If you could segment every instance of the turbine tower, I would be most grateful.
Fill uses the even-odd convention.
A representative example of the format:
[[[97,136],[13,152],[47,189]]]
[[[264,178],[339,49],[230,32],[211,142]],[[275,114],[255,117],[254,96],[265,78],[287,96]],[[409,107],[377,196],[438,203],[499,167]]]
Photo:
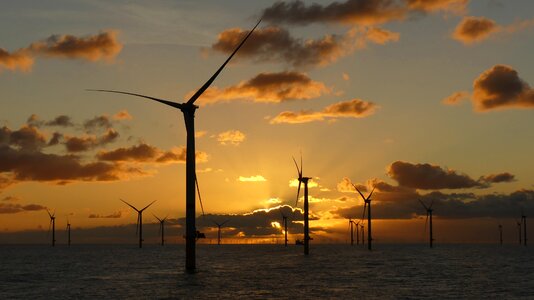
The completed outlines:
[[[157,201],[155,200],[148,205],[142,209],[140,210],[135,207],[127,202],[121,199],[120,200],[129,206],[136,211],[137,211],[138,215],[136,227],[136,236],[138,233],[139,237],[139,248],[142,248],[142,244],[143,240],[142,235],[142,214],[144,210],[145,210],[155,202]]]
[[[429,226],[429,242],[430,248],[433,248],[433,240],[434,242],[433,235],[433,229],[432,218],[433,210],[432,208],[433,204],[433,200],[430,205],[431,206],[427,206],[423,201],[419,199],[419,201],[425,209],[426,211],[425,230],[426,233],[427,224],[430,219]]]
[[[522,221],[516,221],[517,225],[518,233],[519,241],[519,245],[523,244],[522,243],[522,234],[521,230],[522,231],[521,227],[522,225]]]
[[[48,228],[48,232],[49,234],[51,228],[52,232],[52,236],[51,245],[53,247],[55,247],[55,241],[56,243],[55,236],[55,211],[51,214],[47,208],[47,212],[50,218],[49,229]]]
[[[196,215],[195,206],[195,187],[196,175],[195,144],[195,139],[194,118],[195,112],[198,107],[194,103],[206,90],[213,82],[219,74],[245,42],[260,23],[261,19],[245,37],[227,59],[202,87],[186,102],[182,103],[178,103],[171,101],[156,98],[139,94],[121,91],[111,90],[90,90],[93,91],[115,93],[130,95],[149,99],[172,107],[180,110],[183,114],[185,122],[187,140],[186,147],[186,270],[193,271],[196,267],[196,245],[197,233],[195,222]]]
[[[359,245],[360,241],[360,226],[361,220],[360,220],[357,222],[353,221],[356,228],[355,230],[356,232],[356,244]]]
[[[354,245],[354,226],[356,226],[356,232],[358,232],[358,227],[357,223],[350,218],[349,219],[350,240],[350,244],[351,246]],[[357,238],[357,243],[359,243],[359,238]]]
[[[155,214],[153,214],[155,218],[159,221],[160,226],[159,227],[159,232],[161,236],[161,246],[164,246],[165,241],[164,236],[164,222],[166,221],[167,217],[166,215],[166,217],[162,219],[158,218]]]
[[[360,190],[353,184],[352,183],[353,186],[360,195],[364,201],[364,206],[362,218],[363,220],[365,217],[366,211],[367,209],[367,217],[368,215],[367,223],[367,227],[368,233],[367,237],[368,241],[368,250],[372,250],[372,244],[371,223],[371,219],[372,221],[371,214],[371,197],[375,189],[374,187],[370,194],[366,197],[362,194]],[[362,235],[363,236],[363,232]],[[363,237],[362,238],[363,241]]]
[[[502,247],[503,243],[503,228],[501,224],[498,225],[499,230],[500,244]]]
[[[67,228],[66,226],[67,231],[68,243],[68,247],[72,246],[71,245],[71,225],[67,217]]]
[[[300,169],[294,157],[293,156],[293,160],[297,169],[298,175],[298,186],[296,203],[296,207],[298,204],[300,192],[301,184],[304,184],[304,254],[307,255],[309,254],[309,242],[310,238],[309,233],[309,212],[308,189],[308,183],[311,177],[303,177],[302,164],[302,155],[301,153]]]
[[[359,226],[361,226],[361,240],[362,246],[365,245],[365,236],[364,232],[365,234],[364,227],[365,227],[363,224]]]
[[[282,213],[283,222],[284,230],[284,244],[287,248],[288,241],[287,234],[288,236],[287,220],[287,216],[286,216]]]
[[[524,246],[527,246],[527,226],[526,222],[527,218],[525,214],[523,212],[522,215],[521,220],[523,227],[523,242]]]
[[[217,244],[220,245],[221,243],[221,227],[225,224],[231,220],[227,220],[221,223],[217,223],[219,222],[213,221],[213,222],[218,228],[217,240]]]

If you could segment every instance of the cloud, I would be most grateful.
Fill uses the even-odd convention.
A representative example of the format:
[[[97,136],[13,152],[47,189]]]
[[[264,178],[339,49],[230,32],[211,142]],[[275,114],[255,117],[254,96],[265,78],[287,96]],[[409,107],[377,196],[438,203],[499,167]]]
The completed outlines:
[[[479,42],[486,39],[491,35],[496,32],[500,31],[499,26],[493,20],[483,17],[465,17],[457,26],[452,36],[455,39],[465,44],[470,44],[474,43]]]
[[[292,71],[286,71],[277,73],[261,73],[249,80],[240,82],[239,84],[222,89],[214,88],[210,88],[205,92],[200,100],[200,104],[203,105],[221,102],[226,102],[239,99],[250,100],[248,101],[267,103],[277,103],[290,100],[305,100],[319,97],[323,94],[331,92],[323,83],[313,80],[303,73]]]
[[[25,125],[18,130],[13,131],[5,126],[0,129],[0,146],[5,145],[9,145],[21,149],[28,151],[36,151],[47,145],[46,139],[43,133],[40,132],[37,128],[32,126]]]
[[[303,1],[297,0],[298,1],[286,2],[279,1],[263,11],[262,16],[263,20],[276,24],[307,25],[313,23],[339,23],[353,25],[374,25],[396,20],[403,20],[407,11],[405,7],[396,1],[386,0],[348,0],[344,2],[334,2],[325,6],[315,3],[307,6]]]
[[[467,5],[470,0],[406,0],[409,8],[415,10],[419,10],[425,12],[445,11],[449,11],[458,14],[464,14],[467,10]]]
[[[90,131],[98,129],[107,129],[112,127],[112,123],[109,117],[105,115],[100,115],[102,116],[95,116],[95,117],[84,122],[83,127],[88,131]]]
[[[108,215],[95,214],[91,214],[87,217],[90,218],[121,218],[122,214],[121,210],[116,212],[112,213]]]
[[[464,91],[458,91],[460,92],[456,92],[451,95],[447,97],[442,100],[442,103],[446,105],[455,105],[460,104],[463,100],[468,99],[469,95],[469,93]]]
[[[515,181],[515,177],[514,175],[507,172],[503,172],[505,173],[492,174],[485,176],[484,176],[480,179],[482,180],[489,183],[494,183],[511,182]]]
[[[350,179],[346,177],[343,177],[341,181],[337,184],[336,189],[337,187],[337,191],[344,193],[357,193]],[[367,185],[356,184],[355,185],[359,190],[363,192],[367,191]]]
[[[7,196],[3,197],[0,201],[9,202],[16,202],[20,201],[20,198],[12,196]]]
[[[30,211],[35,211],[46,210],[46,208],[47,207],[36,204],[29,204],[25,205],[8,203],[0,203],[0,214],[12,214]]]
[[[186,157],[186,149],[183,147],[176,148],[169,151],[163,151],[156,147],[141,142],[140,144],[129,147],[123,147],[108,151],[102,150],[96,156],[99,161],[122,162],[153,163],[185,163]],[[196,154],[197,162],[207,162],[207,153],[199,151]]]
[[[339,118],[361,118],[373,115],[377,107],[373,102],[368,102],[358,99],[354,99],[347,101],[339,102],[326,107],[321,111],[317,112],[311,111],[301,111],[297,112],[287,111],[282,112],[275,117],[269,122],[272,124],[279,124],[283,123],[294,124],[305,123],[317,121],[323,121],[327,119],[332,120]]]
[[[350,80],[350,76],[346,73],[342,73],[342,76],[343,80],[347,81]]]
[[[132,120],[133,118],[130,113],[126,110],[122,110],[113,115],[113,119],[116,120]]]
[[[117,32],[115,31],[109,30],[100,32],[99,34],[82,37],[78,37],[71,35],[53,35],[42,41],[33,43],[28,47],[31,51],[39,55],[64,58],[77,59],[83,59],[91,61],[106,60],[111,60],[121,52],[122,48],[122,44],[117,39]]]
[[[207,131],[196,131],[195,134],[195,138],[200,138],[206,135],[207,133]]]
[[[318,39],[299,39],[292,36],[285,28],[273,26],[255,30],[252,38],[240,50],[240,57],[251,58],[257,62],[284,62],[296,68],[304,68],[312,66],[324,66],[334,62],[358,49],[365,47],[368,42],[382,45],[399,40],[399,34],[383,29],[371,27],[360,27],[352,29],[342,35],[334,34],[326,35]],[[228,54],[232,53],[235,48],[239,43],[250,31],[237,28],[226,30],[219,34],[217,42],[212,45],[211,50]]]
[[[467,175],[457,173],[456,171],[448,169],[444,169],[439,166],[433,165],[427,163],[423,164],[413,164],[408,162],[396,161],[389,166],[387,170],[388,176],[398,182],[400,186],[418,189],[428,190],[429,189],[450,189],[473,188],[482,188],[487,186],[485,184],[473,179]]]
[[[113,142],[117,140],[119,136],[118,132],[112,129],[108,129],[106,133],[102,136],[98,138],[94,136],[74,137],[65,136],[65,145],[68,152],[82,152],[106,145]]]
[[[263,182],[267,181],[263,176],[259,175],[254,175],[256,176],[243,177],[245,176],[239,176],[238,181],[243,182]]]
[[[73,126],[73,124],[70,117],[66,115],[62,115],[58,116],[53,120],[46,122],[45,125],[50,126],[55,126],[66,127]]]
[[[246,137],[245,134],[238,130],[230,130],[228,131],[222,132],[217,135],[217,140],[221,145],[225,145],[229,144],[237,146],[238,145],[244,141]]]
[[[29,71],[33,65],[34,61],[33,57],[30,55],[29,51],[23,49],[10,53],[6,50],[0,47],[0,72],[4,68],[13,71],[17,70],[25,71]]]
[[[308,188],[314,188],[319,186],[319,185],[316,180],[311,179],[308,183]],[[299,183],[298,179],[291,179],[289,182],[289,187],[293,187],[297,188]],[[303,185],[302,186],[303,188]]]
[[[528,109],[534,108],[534,90],[524,81],[520,78],[516,70],[507,65],[495,65],[490,69],[483,72],[474,82],[474,89],[472,99],[475,109],[482,112],[491,110],[517,108]]]

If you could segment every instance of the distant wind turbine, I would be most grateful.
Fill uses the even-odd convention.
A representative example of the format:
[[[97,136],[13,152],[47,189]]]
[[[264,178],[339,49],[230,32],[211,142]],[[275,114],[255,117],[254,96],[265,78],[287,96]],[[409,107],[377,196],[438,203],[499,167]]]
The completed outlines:
[[[527,246],[527,223],[526,225],[527,220],[527,216],[523,213],[522,214],[521,220],[523,227],[523,242],[524,246]]]
[[[52,232],[52,236],[51,245],[53,247],[55,247],[55,241],[56,243],[55,236],[55,211],[51,215],[50,210],[49,212],[47,208],[47,212],[50,218],[49,229],[48,228],[48,232],[49,234],[51,228]]]
[[[523,244],[522,243],[522,231],[521,227],[522,225],[522,221],[516,221],[517,225],[518,233],[519,241],[519,245]]]
[[[136,234],[140,235],[139,236],[139,248],[142,248],[142,244],[143,240],[142,235],[142,214],[144,210],[145,210],[155,202],[157,201],[155,200],[148,205],[142,209],[140,210],[135,207],[127,202],[121,199],[120,200],[129,206],[136,211],[137,211],[138,215],[136,227]]]
[[[301,153],[300,169],[294,157],[293,156],[293,160],[297,169],[298,175],[298,186],[296,203],[296,207],[298,204],[300,192],[301,184],[304,184],[304,254],[307,255],[309,254],[309,242],[310,238],[309,233],[309,212],[308,189],[308,183],[311,177],[302,177],[303,172],[302,155]]]
[[[162,219],[158,218],[155,214],[153,214],[155,218],[159,221],[160,224],[159,228],[159,232],[161,236],[161,246],[164,246],[165,241],[164,236],[164,222],[166,221],[167,217],[166,215],[166,217]]]
[[[503,243],[503,227],[500,223],[498,226],[499,230],[500,244],[502,247]]]
[[[92,91],[116,93],[140,97],[152,100],[172,107],[181,110],[184,116],[187,137],[186,152],[186,270],[193,271],[196,267],[196,241],[198,237],[195,222],[196,215],[195,206],[195,189],[196,173],[195,144],[195,139],[194,118],[195,112],[198,107],[194,103],[208,88],[231,59],[241,47],[260,23],[261,18],[250,32],[244,38],[227,59],[220,67],[210,78],[188,101],[183,103],[179,103],[134,93],[112,90],[89,90]]]
[[[374,187],[370,193],[366,198],[362,193],[356,186],[356,185],[352,184],[353,186],[360,195],[364,201],[364,205],[362,219],[366,219],[365,218],[366,211],[368,217],[367,224],[368,236],[367,234],[368,244],[368,249],[372,251],[372,244],[371,223],[371,219],[372,221],[371,214],[371,197],[375,189]]]
[[[217,241],[217,244],[220,245],[221,243],[221,227],[225,224],[231,220],[225,220],[224,222],[220,223],[219,223],[215,221],[212,222],[218,227]]]
[[[426,231],[428,221],[430,220],[429,225],[429,242],[430,248],[432,248],[434,239],[433,238],[433,227],[432,218],[433,210],[432,208],[433,204],[433,200],[429,206],[428,206],[421,200],[419,198],[419,201],[425,209],[426,211],[425,229],[425,233]]]
[[[282,214],[284,230],[284,244],[287,248],[288,241],[287,234],[288,236],[287,216],[286,216],[282,213],[280,214]]]
[[[72,246],[71,245],[71,225],[68,219],[68,216],[67,219],[67,228],[66,226],[67,231],[68,243],[68,247]]]
[[[361,240],[362,246],[365,245],[365,234],[364,234],[365,232],[364,227],[366,227],[362,224],[360,225],[361,229]],[[358,223],[360,223],[359,221]]]
[[[350,240],[350,244],[351,246],[354,245],[354,226],[356,226],[356,232],[358,232],[358,226],[356,222],[350,218],[349,219]],[[359,243],[359,238],[357,238],[357,243]]]

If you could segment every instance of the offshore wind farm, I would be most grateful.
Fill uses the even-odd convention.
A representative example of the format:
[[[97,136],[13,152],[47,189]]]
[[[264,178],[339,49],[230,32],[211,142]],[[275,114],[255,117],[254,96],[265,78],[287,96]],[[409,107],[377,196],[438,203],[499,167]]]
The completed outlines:
[[[0,166],[0,298],[178,298],[483,298],[527,298],[534,293],[531,274],[534,270],[528,218],[534,209],[534,173],[531,161],[534,139],[531,127],[534,106],[533,17],[534,4],[529,1],[407,0],[168,1],[50,2],[31,1],[0,3]]]

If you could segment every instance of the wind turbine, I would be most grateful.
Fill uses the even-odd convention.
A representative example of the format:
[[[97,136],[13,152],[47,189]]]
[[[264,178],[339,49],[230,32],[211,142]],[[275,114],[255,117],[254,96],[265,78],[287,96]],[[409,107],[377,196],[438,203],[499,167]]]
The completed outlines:
[[[142,209],[140,210],[135,207],[127,202],[121,199],[120,200],[129,206],[136,211],[137,211],[138,215],[136,227],[136,235],[139,234],[139,248],[142,248],[142,244],[143,240],[142,235],[142,215],[143,211],[153,204],[153,203],[157,201],[155,200],[148,205]]]
[[[425,231],[426,233],[427,224],[429,219],[430,219],[429,226],[429,238],[430,248],[434,247],[433,246],[433,240],[434,242],[433,235],[432,217],[433,211],[432,207],[433,205],[433,200],[430,205],[431,206],[427,206],[423,201],[419,199],[419,201],[425,209],[426,211]]]
[[[227,220],[221,223],[217,223],[219,222],[213,221],[213,223],[218,227],[217,244],[220,245],[221,243],[221,227],[225,224],[231,220]]]
[[[287,248],[288,241],[287,234],[288,236],[287,220],[287,216],[286,216],[282,213],[280,214],[282,214],[284,229],[284,244]]]
[[[49,234],[50,230],[51,228],[52,230],[52,247],[55,247],[55,241],[56,243],[55,236],[55,211],[51,214],[47,208],[47,212],[50,218],[49,228],[48,231]]]
[[[365,234],[364,227],[365,227],[363,224],[359,226],[361,226],[361,240],[362,246],[365,245],[365,236],[364,232]]]
[[[309,212],[308,189],[308,183],[311,177],[302,177],[303,172],[302,161],[302,155],[301,153],[300,169],[294,157],[293,156],[293,160],[297,169],[298,175],[298,188],[297,192],[296,207],[298,204],[299,198],[301,185],[303,182],[304,186],[304,254],[307,255],[309,254],[309,239],[310,241],[309,232]]]
[[[522,221],[518,221],[516,220],[518,232],[519,241],[519,245],[523,244],[522,243],[522,235],[521,237],[522,232],[520,231],[522,231],[521,227],[522,225]]]
[[[500,237],[500,244],[502,247],[503,243],[503,228],[501,224],[498,225]]]
[[[158,218],[155,214],[153,214],[155,218],[159,221],[160,224],[159,231],[161,235],[161,246],[164,246],[165,241],[164,236],[164,222],[166,221],[167,217],[166,215],[166,217],[162,219]]]
[[[68,243],[68,247],[70,247],[71,243],[71,225],[68,219],[68,216],[67,219],[67,228],[66,226],[67,231]]]
[[[526,215],[523,213],[522,212],[521,222],[523,226],[523,242],[524,246],[527,246],[527,230],[526,219]]]
[[[195,208],[195,184],[196,178],[195,141],[194,118],[195,112],[198,107],[194,103],[206,90],[245,42],[260,23],[261,19],[245,37],[227,59],[220,67],[210,78],[188,101],[183,103],[179,103],[134,93],[112,90],[90,90],[92,91],[116,93],[135,96],[153,100],[180,110],[183,114],[185,122],[187,140],[186,149],[186,270],[193,271],[196,267],[196,246],[197,232],[195,224],[196,213]]]
[[[356,227],[356,242],[358,246],[360,242],[360,226],[361,220],[360,220],[357,222],[353,221]],[[363,238],[363,232],[362,234],[362,240]]]
[[[349,217],[349,221],[350,239],[350,244],[351,246],[354,245],[354,226],[356,226],[356,231],[358,235],[358,224],[350,218]],[[357,236],[357,243],[359,243],[359,239]]]
[[[368,249],[372,251],[372,244],[371,223],[371,219],[372,221],[371,214],[371,197],[375,189],[374,187],[370,194],[366,197],[362,194],[360,190],[355,186],[357,185],[352,184],[353,186],[360,195],[364,201],[364,206],[362,218],[363,219],[365,218],[366,210],[367,208],[367,214],[368,218],[367,222],[368,236],[367,234],[368,244]],[[363,240],[363,232],[362,234],[362,242]]]

